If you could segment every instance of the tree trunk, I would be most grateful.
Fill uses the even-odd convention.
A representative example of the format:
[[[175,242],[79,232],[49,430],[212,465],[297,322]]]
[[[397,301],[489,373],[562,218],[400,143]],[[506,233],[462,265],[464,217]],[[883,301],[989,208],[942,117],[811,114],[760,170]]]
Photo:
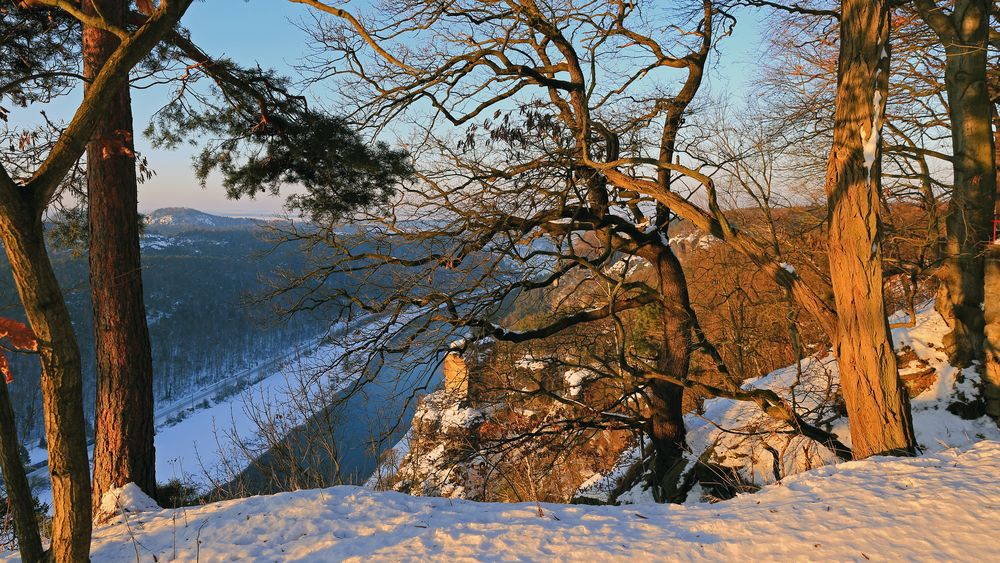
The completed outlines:
[[[89,255],[96,352],[97,382],[93,485],[93,504],[98,507],[102,496],[110,489],[133,482],[153,498],[156,493],[153,418],[152,363],[142,288],[138,224],[137,188],[130,93],[126,84],[115,96],[87,146],[87,166],[89,213]],[[84,75],[89,78],[95,76],[120,43],[116,35],[91,27],[85,27],[83,35]],[[86,0],[83,7],[88,13],[97,14],[118,25],[125,25],[129,2],[122,0]]]
[[[985,328],[984,351],[985,360],[984,373],[984,395],[987,413],[1000,425],[1000,245],[995,241],[986,250],[984,281],[985,298],[984,302]],[[1000,164],[1000,112],[995,104],[993,108],[994,138],[994,161]],[[1000,169],[994,165],[995,188],[1000,191]],[[998,193],[995,202],[995,216],[1000,218],[1000,193]]]
[[[651,409],[650,429],[649,433],[655,454],[652,469],[654,498],[659,502],[683,502],[687,492],[682,486],[681,474],[686,464],[684,453],[687,448],[683,406],[683,387],[670,382],[655,380],[651,383],[649,400]],[[687,378],[690,362],[690,352],[692,347],[691,320],[687,312],[690,304],[684,274],[678,259],[669,247],[661,247],[652,261],[657,271],[658,290],[664,302],[661,308],[660,320],[663,333],[657,359],[657,369],[683,379]]]
[[[955,3],[950,30],[937,30],[946,51],[945,85],[948,97],[952,133],[954,184],[946,220],[946,259],[940,273],[941,283],[935,306],[952,329],[943,341],[951,364],[964,368],[981,357],[984,327],[984,252],[991,235],[995,193],[995,178],[990,103],[986,75],[989,4],[986,0],[960,0]]]
[[[13,517],[15,532],[22,562],[35,563],[43,560],[44,556],[36,519],[31,491],[25,472],[23,461],[20,456],[20,445],[17,435],[14,413],[12,409],[6,384],[0,382],[0,466]]]
[[[33,212],[28,201],[4,201],[5,212],[0,217],[0,234],[28,320],[39,342],[39,355],[42,368],[42,389],[44,416],[53,499],[52,542],[49,554],[56,561],[73,563],[88,560],[91,532],[91,500],[89,486],[89,473],[83,409],[80,354],[69,314],[45,247],[41,215]]]
[[[830,232],[829,257],[833,288],[838,314],[838,328],[835,349],[840,369],[842,390],[847,407],[854,454],[858,459],[878,454],[913,454],[915,446],[908,397],[899,377],[884,304],[880,241],[879,191],[880,187],[880,133],[888,74],[889,8],[886,0],[843,0],[834,136],[827,172],[826,191],[828,195]]]
[[[661,298],[660,324],[662,335],[657,356],[657,369],[683,380],[687,378],[690,366],[693,321],[685,274],[678,259],[669,245],[669,228],[673,213],[667,206],[658,203],[656,207],[655,224],[663,243],[647,247],[645,258],[656,268],[658,292]],[[655,380],[650,384],[650,398],[651,415],[649,433],[655,455],[652,468],[652,489],[654,497],[658,502],[684,502],[688,491],[682,482],[686,461],[683,455],[687,448],[683,406],[684,387],[667,381]],[[703,70],[712,44],[714,11],[711,2],[703,2],[703,23],[700,49],[690,57],[687,68],[688,75],[683,86],[675,96],[667,101],[657,160],[670,165],[674,159],[677,139],[685,113],[699,90],[704,75]],[[657,186],[668,193],[671,189],[671,170],[661,167],[657,173]]]

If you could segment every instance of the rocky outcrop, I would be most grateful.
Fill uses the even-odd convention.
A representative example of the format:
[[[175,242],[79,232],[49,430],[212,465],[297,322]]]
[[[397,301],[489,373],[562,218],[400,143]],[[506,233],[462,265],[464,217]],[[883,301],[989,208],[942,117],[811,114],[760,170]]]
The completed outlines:
[[[456,402],[467,401],[469,396],[469,369],[463,357],[458,352],[449,352],[445,357],[443,362],[444,388],[446,394],[453,398]]]
[[[467,378],[453,379],[450,385],[446,376],[446,388],[423,397],[417,406],[409,436],[409,450],[400,463],[392,488],[399,491],[417,495],[478,499],[483,495],[482,469],[483,463],[477,456],[479,428],[485,418],[480,411],[469,406],[465,394],[467,390]]]

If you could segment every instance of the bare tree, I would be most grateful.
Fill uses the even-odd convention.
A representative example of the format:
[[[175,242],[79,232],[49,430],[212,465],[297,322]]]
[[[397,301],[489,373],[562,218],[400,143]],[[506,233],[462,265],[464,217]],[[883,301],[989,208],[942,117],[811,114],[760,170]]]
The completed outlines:
[[[689,351],[702,348],[714,361],[722,359],[698,328],[683,273],[669,243],[667,228],[675,213],[745,253],[813,315],[828,334],[835,333],[836,316],[829,305],[757,240],[733,226],[716,203],[712,178],[678,162],[677,141],[714,41],[727,35],[732,19],[708,1],[685,7],[612,2],[606,7],[540,7],[533,2],[396,5],[382,19],[364,20],[318,2],[306,2],[341,19],[319,20],[315,33],[319,49],[312,69],[321,77],[350,77],[344,94],[360,108],[352,118],[379,131],[393,123],[407,123],[413,133],[409,145],[421,164],[416,183],[404,187],[393,208],[362,216],[365,226],[352,231],[323,220],[319,231],[286,233],[292,239],[325,249],[313,270],[302,276],[290,276],[275,296],[291,311],[346,306],[397,318],[405,312],[416,315],[409,325],[413,334],[453,335],[525,344],[590,326],[606,339],[604,363],[626,386],[612,408],[587,408],[587,425],[638,425],[650,436],[659,458],[649,474],[659,499],[671,498],[683,468],[683,422],[679,390],[687,388],[754,402],[795,429],[824,442],[840,455],[851,455],[833,436],[811,425],[774,396],[741,390],[731,379],[722,388],[688,378]],[[533,291],[552,299],[553,314],[515,330],[502,319],[506,304]],[[640,336],[622,319],[643,309],[657,319],[654,329]],[[638,393],[651,407],[639,418],[614,411]],[[333,275],[353,275],[359,280],[340,291],[331,289]],[[708,212],[689,200],[700,189],[709,203]],[[677,34],[671,22],[693,20],[690,31]],[[415,339],[388,348],[413,351]],[[683,72],[675,93],[669,87],[678,72]],[[305,206],[322,220],[322,206]],[[542,389],[556,401],[569,399]]]

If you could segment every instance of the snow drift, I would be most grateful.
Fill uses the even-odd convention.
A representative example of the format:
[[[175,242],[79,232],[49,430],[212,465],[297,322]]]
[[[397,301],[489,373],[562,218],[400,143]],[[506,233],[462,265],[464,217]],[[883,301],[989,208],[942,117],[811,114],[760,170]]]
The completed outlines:
[[[140,561],[297,561],[378,560],[401,561],[510,560],[736,560],[987,560],[996,555],[995,525],[1000,517],[1000,443],[984,440],[966,449],[952,449],[917,459],[879,458],[828,466],[789,477],[758,492],[718,504],[625,506],[498,504],[411,496],[346,486],[243,499],[177,510],[143,510],[145,503],[131,503],[129,512],[94,532],[93,561],[122,562]]]

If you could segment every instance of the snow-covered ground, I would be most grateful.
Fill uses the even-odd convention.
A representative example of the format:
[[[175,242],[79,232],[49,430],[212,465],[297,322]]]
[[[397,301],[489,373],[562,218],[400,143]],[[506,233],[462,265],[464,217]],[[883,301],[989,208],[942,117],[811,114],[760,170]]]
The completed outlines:
[[[533,560],[729,560],[912,560],[987,561],[995,558],[995,525],[1000,516],[1000,432],[989,419],[963,420],[946,408],[971,393],[978,379],[974,370],[958,370],[947,364],[939,342],[947,327],[928,304],[920,310],[914,327],[893,330],[897,348],[910,358],[899,366],[902,374],[924,374],[923,391],[912,400],[914,424],[923,455],[916,458],[878,458],[837,464],[823,447],[773,432],[747,437],[743,429],[760,430],[770,423],[750,404],[720,399],[707,401],[703,413],[688,416],[690,446],[697,456],[712,450],[716,463],[730,459],[743,478],[763,486],[759,492],[714,504],[699,502],[694,494],[685,505],[638,505],[606,506],[484,503],[407,495],[348,486],[256,497],[174,510],[159,509],[132,486],[122,491],[115,517],[94,531],[93,561],[140,561]],[[770,388],[789,398],[795,388],[795,405],[811,410],[838,380],[835,360],[817,356],[749,382],[750,386]],[[196,453],[204,462],[214,443],[210,429],[224,418],[236,424],[239,432],[254,432],[253,425],[242,425],[233,404],[222,402],[165,430],[173,434],[158,434],[158,449]],[[774,458],[753,458],[765,443],[780,452],[781,482],[774,483]],[[261,382],[261,392],[287,390],[289,377],[278,374]],[[832,426],[843,441],[850,443],[845,420],[834,417]],[[162,477],[170,476],[170,468],[157,467]],[[116,507],[113,497],[101,505]],[[196,447],[204,439],[207,451]]]
[[[156,406],[156,474],[160,483],[176,478],[204,493],[211,488],[213,479],[223,479],[240,471],[245,460],[234,453],[233,443],[237,440],[250,441],[260,430],[253,417],[260,414],[256,407],[265,403],[277,409],[305,391],[313,396],[321,392],[330,392],[345,385],[353,376],[328,368],[344,350],[344,328],[338,325],[331,329],[326,337],[336,337],[335,342],[321,343],[323,338],[308,342],[285,356],[277,358],[169,404]],[[48,485],[47,465],[32,472],[32,478],[44,482],[36,492],[41,502],[51,505],[52,492]],[[47,457],[47,450],[34,448],[29,453],[34,464],[42,463]],[[246,387],[238,392],[227,392],[226,388],[241,383]]]
[[[110,524],[95,530],[92,559],[100,562],[159,561],[363,561],[554,560],[593,561],[616,560],[839,560],[987,561],[996,557],[996,524],[1000,515],[1000,443],[982,440],[973,446],[910,459],[882,458],[833,465],[792,476],[753,495],[744,495],[720,504],[624,506],[501,504],[417,497],[344,486],[222,502],[194,508],[159,511],[129,487],[121,497],[118,515]]]
[[[783,432],[783,426],[763,413],[755,404],[727,399],[713,399],[705,402],[702,412],[688,414],[685,419],[692,464],[700,459],[733,469],[744,483],[751,486],[767,485],[775,481],[775,466],[782,477],[840,461],[830,450],[808,439]],[[949,411],[948,406],[974,395],[979,378],[974,367],[960,370],[948,364],[941,341],[949,329],[930,301],[919,308],[914,326],[897,328],[892,331],[896,350],[908,359],[898,365],[903,378],[924,373],[929,386],[911,400],[914,428],[921,453],[935,453],[951,448],[962,448],[984,439],[1000,441],[1000,429],[986,416],[968,421]],[[836,358],[831,353],[824,356],[807,357],[798,364],[786,367],[745,383],[746,388],[769,388],[785,398],[811,421],[827,421],[831,430],[847,445],[851,443],[848,421],[833,408],[832,393],[838,392],[839,374]],[[578,496],[605,501],[617,482],[640,457],[637,446],[626,452],[613,470],[606,474],[595,474],[579,489]],[[650,493],[638,487],[617,498],[619,502],[642,504],[653,502]],[[898,313],[890,321],[897,322],[909,320]],[[697,487],[689,499],[698,495]],[[780,457],[775,463],[774,452]]]
[[[261,415],[260,406],[267,405],[278,410],[287,406],[303,393],[313,396],[321,392],[330,392],[342,388],[350,378],[342,372],[328,369],[344,349],[341,344],[324,344],[293,358],[265,378],[241,391],[217,401],[206,399],[210,405],[206,408],[196,408],[177,423],[158,426],[155,439],[157,458],[156,475],[161,482],[176,478],[203,491],[210,486],[210,477],[224,480],[243,470],[242,457],[235,455],[232,448],[235,441],[251,441],[260,431],[256,421]]]

